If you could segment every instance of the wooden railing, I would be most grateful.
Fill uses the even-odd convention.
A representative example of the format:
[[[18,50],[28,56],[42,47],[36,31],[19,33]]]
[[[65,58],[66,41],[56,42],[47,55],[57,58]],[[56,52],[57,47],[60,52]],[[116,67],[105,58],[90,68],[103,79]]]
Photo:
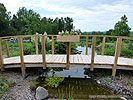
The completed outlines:
[[[22,43],[22,39],[26,37],[35,37],[35,41],[36,55],[38,55],[38,37],[41,36],[42,38],[41,37],[42,47],[42,53],[43,65],[43,69],[46,69],[46,59],[45,42],[45,36],[47,36],[51,37],[52,43],[52,56],[54,53],[54,38],[58,35],[25,35],[21,36],[12,36],[0,37],[0,61],[1,71],[4,71],[4,65],[2,51],[1,41],[4,41],[5,43],[5,45],[7,57],[10,57],[8,45],[7,40],[10,40],[12,38],[16,38],[18,39],[19,49],[20,54],[21,64],[22,75],[25,75],[25,71],[24,58],[23,47]],[[103,38],[102,43],[102,50],[101,55],[104,55],[104,51],[106,39],[108,37],[113,38],[117,38],[116,46],[115,51],[114,66],[113,64],[112,71],[112,76],[115,76],[116,72],[117,63],[118,59],[119,56],[120,58],[121,49],[122,39],[126,39],[133,40],[133,37],[128,37],[114,36],[98,35],[80,35],[80,37],[86,37],[86,55],[88,55],[88,37],[92,37],[92,48],[91,59],[90,70],[93,71],[94,69],[94,63],[95,51],[96,39],[97,37],[101,37]],[[66,58],[67,60],[66,65],[67,67],[65,68],[69,69],[69,57],[70,57],[69,55],[71,54],[71,50],[68,50],[69,49],[72,49],[70,48],[71,44],[67,44],[67,49],[68,53],[67,51],[67,58]]]

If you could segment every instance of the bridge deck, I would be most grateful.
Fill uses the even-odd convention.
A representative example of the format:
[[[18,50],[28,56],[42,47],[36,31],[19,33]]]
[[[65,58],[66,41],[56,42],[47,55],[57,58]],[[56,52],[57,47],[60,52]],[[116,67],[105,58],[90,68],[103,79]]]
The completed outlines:
[[[91,55],[70,55],[70,64],[80,64],[87,65],[91,63]],[[46,60],[47,64],[66,64],[66,55],[54,55],[48,54],[50,55],[46,55]],[[106,56],[96,55],[95,58],[94,63],[97,65],[113,65],[114,63],[114,57],[112,56]],[[25,54],[24,59],[25,64],[42,64],[42,55],[26,55]],[[123,66],[133,67],[133,59],[129,58],[119,57],[118,62],[118,64],[116,65]],[[15,57],[5,58],[4,61],[5,69],[6,67],[6,65],[10,65],[19,64],[21,63],[20,58],[18,55],[17,57]],[[9,66],[12,67],[14,66]]]

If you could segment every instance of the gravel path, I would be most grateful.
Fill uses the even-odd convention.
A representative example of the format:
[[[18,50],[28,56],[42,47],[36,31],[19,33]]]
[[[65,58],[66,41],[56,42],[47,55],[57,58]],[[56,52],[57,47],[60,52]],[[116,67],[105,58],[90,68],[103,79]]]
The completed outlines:
[[[5,92],[4,95],[3,94],[0,98],[0,100],[35,100],[34,97],[34,93],[32,93],[29,87],[29,82],[31,78],[32,77],[29,77],[25,79],[22,78],[20,73],[6,72],[2,72],[4,73],[0,72],[0,76],[4,77],[4,79],[9,79],[11,77],[13,79],[13,83],[14,83],[12,87],[11,87],[9,91]]]

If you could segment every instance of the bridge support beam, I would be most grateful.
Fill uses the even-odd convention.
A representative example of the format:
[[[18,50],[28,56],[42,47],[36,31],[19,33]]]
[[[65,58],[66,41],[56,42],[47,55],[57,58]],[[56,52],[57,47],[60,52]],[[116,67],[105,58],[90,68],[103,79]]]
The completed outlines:
[[[4,71],[5,70],[4,65],[2,52],[1,40],[0,43],[0,61],[1,71]]]
[[[86,36],[86,55],[88,55],[88,36]]]
[[[119,55],[120,49],[119,51],[121,44],[120,46],[121,42],[121,38],[119,38],[121,37],[117,38],[116,48],[115,49],[115,53],[114,64],[112,68],[112,76],[114,77],[116,75],[116,71],[117,63]]]
[[[90,71],[94,71],[94,62],[95,50],[96,38],[96,36],[93,36],[92,41],[92,47],[91,60]]]
[[[18,37],[19,50],[20,54],[21,65],[22,77],[25,78],[26,74],[25,70],[24,59],[23,48],[22,41],[22,37]]]

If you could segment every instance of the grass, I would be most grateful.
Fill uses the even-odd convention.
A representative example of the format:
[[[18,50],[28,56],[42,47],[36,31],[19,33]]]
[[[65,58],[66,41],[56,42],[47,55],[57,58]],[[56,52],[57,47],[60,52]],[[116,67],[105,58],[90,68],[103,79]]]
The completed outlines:
[[[129,79],[128,82],[128,84],[131,86],[133,86],[133,81],[132,83]]]

